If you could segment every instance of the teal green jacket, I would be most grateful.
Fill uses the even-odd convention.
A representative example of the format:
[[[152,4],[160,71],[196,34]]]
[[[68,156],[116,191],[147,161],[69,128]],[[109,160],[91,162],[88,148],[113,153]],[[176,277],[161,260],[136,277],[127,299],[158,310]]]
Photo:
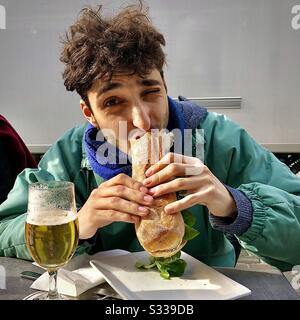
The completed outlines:
[[[223,115],[209,112],[204,121],[199,124],[198,129],[204,129],[204,162],[218,179],[225,184],[241,191],[250,199],[253,210],[253,219],[250,227],[242,234],[237,237],[242,247],[253,252],[269,263],[284,271],[289,270],[295,265],[300,265],[300,179],[292,173],[286,165],[282,163],[270,152],[259,145],[248,135],[246,131]],[[0,205],[0,256],[7,256],[25,259],[31,259],[25,244],[24,228],[27,208],[28,184],[33,182],[55,180],[65,180],[74,182],[75,187],[77,207],[81,208],[89,196],[91,191],[103,182],[102,178],[93,172],[87,160],[82,143],[85,125],[71,129],[51,147],[40,162],[38,169],[26,169],[17,178],[15,184],[6,201]],[[196,227],[201,234],[186,244],[184,251],[209,265],[216,266],[235,266],[235,255],[234,248],[222,232],[218,231],[211,226],[207,208],[201,205],[195,205],[190,210],[196,218]],[[95,236],[81,244],[77,250],[78,254],[85,252],[90,253],[118,248],[133,251],[143,250],[136,237],[133,224],[115,222],[98,230]]]

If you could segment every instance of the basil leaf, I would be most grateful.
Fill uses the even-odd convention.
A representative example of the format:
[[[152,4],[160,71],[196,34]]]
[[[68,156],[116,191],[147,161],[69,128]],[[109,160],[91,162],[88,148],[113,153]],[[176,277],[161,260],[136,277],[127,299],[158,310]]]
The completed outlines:
[[[139,269],[149,270],[150,269],[156,269],[160,272],[160,276],[164,279],[170,279],[171,276],[177,277],[181,276],[184,272],[186,267],[186,262],[182,259],[180,259],[181,253],[180,251],[174,255],[170,257],[166,258],[158,258],[151,256],[149,260],[150,262],[149,264],[145,264],[140,262],[136,262],[135,266]]]
[[[187,241],[192,239],[198,235],[199,235],[199,231],[195,230],[197,229],[192,228],[195,224],[196,223],[196,219],[191,212],[187,210],[183,210],[182,212],[182,216],[185,224],[185,233],[183,239]]]
[[[192,239],[199,235],[200,233],[199,231],[187,225],[185,225],[185,233],[183,239],[187,241]]]
[[[176,277],[180,277],[184,273],[186,266],[186,262],[182,259],[178,259],[178,260],[174,262],[169,264],[166,266],[166,270],[169,272],[170,276]]]
[[[158,270],[160,271],[160,275],[163,279],[167,280],[170,280],[170,275],[168,271],[166,269],[162,268]]]
[[[170,275],[167,269],[167,266],[162,265],[158,260],[156,263],[157,268],[160,272],[160,276],[165,279],[169,280],[170,279]]]
[[[189,211],[187,210],[183,210],[182,212],[182,216],[185,224],[191,227],[195,225],[196,221],[196,219],[193,214]]]

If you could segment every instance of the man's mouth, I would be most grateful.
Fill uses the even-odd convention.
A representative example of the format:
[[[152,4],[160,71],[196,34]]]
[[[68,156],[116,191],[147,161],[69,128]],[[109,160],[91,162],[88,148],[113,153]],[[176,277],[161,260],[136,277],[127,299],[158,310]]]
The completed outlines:
[[[128,135],[128,141],[132,139],[137,140],[143,137],[147,131],[141,129],[136,128],[136,129],[131,130]],[[157,128],[151,128],[152,129],[148,130],[149,133],[152,130],[161,130]]]
[[[137,140],[141,138],[146,132],[146,131],[139,129],[134,129],[130,131],[128,135],[128,141],[132,139]]]

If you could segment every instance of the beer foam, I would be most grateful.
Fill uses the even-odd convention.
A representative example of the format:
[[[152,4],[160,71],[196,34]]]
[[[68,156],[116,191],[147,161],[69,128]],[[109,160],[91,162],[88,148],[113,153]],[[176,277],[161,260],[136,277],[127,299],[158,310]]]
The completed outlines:
[[[41,211],[32,213],[33,212],[29,212],[27,216],[26,222],[31,224],[38,225],[43,225],[47,226],[60,225],[68,223],[76,219],[77,217],[76,213],[73,212],[73,211],[53,210],[52,211],[48,211],[42,212]]]

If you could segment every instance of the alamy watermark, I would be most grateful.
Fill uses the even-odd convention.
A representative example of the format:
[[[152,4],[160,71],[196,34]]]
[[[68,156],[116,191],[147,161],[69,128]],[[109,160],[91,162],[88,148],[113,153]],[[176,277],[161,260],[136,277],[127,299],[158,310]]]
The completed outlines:
[[[291,21],[291,25],[294,30],[300,30],[300,4],[298,5],[294,5],[292,8],[291,12],[293,16],[292,20]]]
[[[6,10],[4,6],[2,5],[0,5],[0,31],[2,28],[2,30],[6,29]]]
[[[0,290],[5,290],[6,288],[6,272],[4,266],[1,266],[0,264]]]
[[[96,136],[96,140],[99,144],[96,154],[96,161],[102,165],[109,164],[129,164],[134,156],[128,148],[128,140],[141,138],[146,132],[139,129],[134,129],[128,132],[126,121],[118,121],[118,137],[113,129],[104,129],[99,130]],[[172,153],[189,157],[195,157],[204,162],[204,129],[187,129],[181,130],[177,128],[170,131],[166,129],[150,129],[153,136],[161,137],[162,145],[161,155],[162,157],[168,153],[173,148]],[[149,145],[144,140],[142,150],[138,150],[139,164],[153,164],[159,161],[158,154],[149,152],[153,146]],[[180,156],[176,162],[184,162],[186,158]],[[151,159],[148,158],[148,154],[151,154]],[[117,144],[119,148],[114,148]]]

